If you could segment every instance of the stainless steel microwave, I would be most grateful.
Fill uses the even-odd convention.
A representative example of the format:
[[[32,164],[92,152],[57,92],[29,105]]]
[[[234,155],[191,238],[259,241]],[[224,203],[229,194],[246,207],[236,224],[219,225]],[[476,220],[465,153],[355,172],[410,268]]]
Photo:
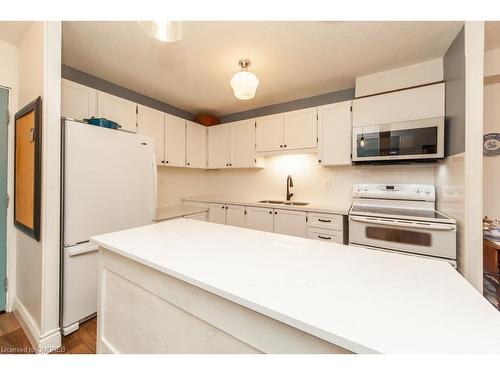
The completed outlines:
[[[353,164],[372,163],[377,163],[429,161],[444,158],[444,117],[438,118],[432,118],[394,123],[356,127],[353,128],[352,147],[353,153],[352,158]]]

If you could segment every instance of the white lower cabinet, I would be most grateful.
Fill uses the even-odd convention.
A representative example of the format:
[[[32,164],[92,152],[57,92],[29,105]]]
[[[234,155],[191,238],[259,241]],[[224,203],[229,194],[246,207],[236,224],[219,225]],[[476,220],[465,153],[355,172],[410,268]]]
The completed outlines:
[[[307,238],[314,239],[342,244],[343,242],[343,233],[342,231],[326,229],[310,227],[308,227],[307,232]]]
[[[251,229],[270,232],[274,232],[274,211],[272,208],[252,207],[246,206],[246,228]]]
[[[307,216],[306,212],[300,211],[285,210],[279,209],[274,209],[274,232],[277,233],[301,237],[307,237]]]
[[[215,203],[211,203],[209,204],[208,217],[208,221],[212,222],[213,223],[226,224],[226,207],[228,207],[224,204]]]
[[[229,225],[241,227],[245,227],[245,217],[246,213],[245,208],[244,206],[234,205],[227,205],[226,208],[226,224]]]

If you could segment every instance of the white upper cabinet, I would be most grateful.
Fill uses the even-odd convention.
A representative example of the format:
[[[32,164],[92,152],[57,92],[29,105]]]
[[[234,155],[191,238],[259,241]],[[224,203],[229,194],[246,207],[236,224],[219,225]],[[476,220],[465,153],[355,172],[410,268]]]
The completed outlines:
[[[186,165],[186,120],[166,113],[164,115],[164,156],[164,165],[170,166],[183,167]]]
[[[245,219],[246,213],[245,208],[244,206],[232,205],[227,205],[226,212],[226,224],[229,225],[241,227],[245,227]]]
[[[186,166],[193,168],[206,168],[206,162],[207,156],[206,151],[207,131],[207,127],[187,120],[186,129]]]
[[[254,120],[246,120],[235,122],[230,124],[230,167],[237,168],[254,167],[256,164],[256,160],[255,133],[256,129]]]
[[[97,90],[62,78],[61,83],[61,116],[73,119],[80,120],[94,116],[95,118],[97,115]]]
[[[98,116],[118,123],[122,127],[119,129],[135,133],[137,132],[137,114],[136,112],[137,104],[125,99],[99,91],[97,95],[97,112]]]
[[[351,164],[351,146],[352,130],[351,101],[347,101],[318,107],[318,162],[322,165],[344,165]]]
[[[147,136],[153,139],[155,143],[155,147],[156,161],[157,165],[164,165],[164,113],[154,109],[140,105],[138,105],[138,134]]]
[[[306,109],[288,112],[284,114],[284,133],[283,148],[286,150],[291,150],[313,148],[317,147],[317,108],[309,108]]]
[[[390,123],[429,118],[444,117],[445,113],[445,83],[437,84],[399,91],[357,99],[353,100],[353,126],[356,127]]]
[[[278,151],[283,149],[283,126],[284,118],[283,114],[267,116],[256,118],[256,151],[261,152]]]
[[[274,209],[274,232],[277,233],[301,237],[307,237],[307,224],[306,219],[307,215],[306,212],[300,211],[285,210],[279,209]]]
[[[230,152],[231,140],[230,133],[232,129],[230,124],[223,124],[221,125],[212,126],[208,128],[208,168],[224,168],[230,166]]]

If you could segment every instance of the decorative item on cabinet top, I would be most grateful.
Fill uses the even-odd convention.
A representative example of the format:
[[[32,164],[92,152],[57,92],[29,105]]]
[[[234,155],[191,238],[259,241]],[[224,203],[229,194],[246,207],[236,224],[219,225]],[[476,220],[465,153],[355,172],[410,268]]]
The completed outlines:
[[[206,114],[197,114],[194,118],[194,122],[201,124],[201,125],[210,126],[218,125],[220,123],[219,118],[216,117],[212,115]]]
[[[500,154],[500,133],[488,133],[483,136],[483,155],[488,156],[495,156]]]

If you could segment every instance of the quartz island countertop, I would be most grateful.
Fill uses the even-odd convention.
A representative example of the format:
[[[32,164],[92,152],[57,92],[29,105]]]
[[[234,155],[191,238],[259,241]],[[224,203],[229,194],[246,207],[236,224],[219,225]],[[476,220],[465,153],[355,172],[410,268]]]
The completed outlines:
[[[92,238],[103,248],[252,310],[321,339],[356,353],[500,353],[500,314],[448,263],[428,259],[366,249],[199,221],[178,219],[99,236]]]

